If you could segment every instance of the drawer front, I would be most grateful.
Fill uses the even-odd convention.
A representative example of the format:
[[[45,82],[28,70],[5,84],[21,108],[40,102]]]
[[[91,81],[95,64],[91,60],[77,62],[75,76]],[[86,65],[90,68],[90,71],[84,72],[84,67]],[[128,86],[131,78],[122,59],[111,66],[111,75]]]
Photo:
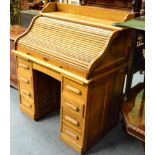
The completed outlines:
[[[33,113],[34,111],[34,101],[22,95],[20,96],[21,98],[21,104],[27,108],[28,109],[32,111]]]
[[[22,74],[18,74],[18,78],[19,84],[22,84],[26,86],[26,87],[33,88],[32,81],[32,76],[28,76],[24,74],[20,75]]]
[[[82,136],[80,134],[69,127],[67,125],[63,124],[62,127],[62,131],[61,132],[68,138],[73,142],[77,143],[78,144],[82,145]]]
[[[26,77],[24,78],[32,77],[32,71],[23,69],[24,68],[18,68],[17,73],[18,71],[18,80],[20,76],[21,77]]]
[[[65,108],[63,108],[62,112],[62,116],[63,122],[67,122],[65,123],[72,125],[74,129],[75,128],[77,131],[81,132],[83,127],[83,119],[80,118],[75,114],[69,111]]]
[[[70,99],[64,95],[62,95],[62,106],[68,110],[81,117],[82,119],[84,116],[84,105],[81,104],[75,101],[73,101],[70,97]]]
[[[21,58],[19,57],[17,57],[17,62],[18,72],[22,74],[32,74],[32,62],[29,61]]]
[[[80,99],[84,100],[86,95],[86,87],[82,85],[81,85],[78,83],[73,81],[66,78],[64,78],[63,85],[63,90],[64,92],[68,92],[68,93],[73,95],[74,97],[78,97]]]
[[[32,88],[25,86],[25,84],[21,83],[19,83],[20,90],[20,94],[27,97],[31,99],[34,99],[33,90]]]

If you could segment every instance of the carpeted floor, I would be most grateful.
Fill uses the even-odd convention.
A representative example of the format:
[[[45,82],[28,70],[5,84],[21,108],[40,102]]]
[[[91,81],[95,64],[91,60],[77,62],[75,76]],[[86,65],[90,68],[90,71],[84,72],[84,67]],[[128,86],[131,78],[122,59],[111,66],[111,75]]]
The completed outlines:
[[[10,123],[10,146],[11,144],[10,153],[12,155],[78,155],[78,153],[73,150],[59,139],[59,130],[60,124],[59,117],[60,111],[55,111],[54,113],[50,114],[43,119],[42,119],[37,122],[28,117],[24,114],[20,112],[18,105],[19,101],[18,91],[12,87],[10,90],[11,97],[10,95],[10,105],[11,103],[10,110],[11,114]],[[142,143],[136,139],[126,133],[121,122],[104,137],[93,147],[85,155],[144,155],[144,149]],[[135,82],[140,80],[136,78]]]

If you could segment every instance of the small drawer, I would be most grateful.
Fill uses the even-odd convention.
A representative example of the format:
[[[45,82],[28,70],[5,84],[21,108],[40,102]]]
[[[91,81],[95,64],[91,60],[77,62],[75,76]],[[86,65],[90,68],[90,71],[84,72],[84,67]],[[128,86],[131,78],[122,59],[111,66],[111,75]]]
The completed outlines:
[[[62,124],[62,131],[61,131],[67,138],[71,139],[72,143],[74,141],[76,143],[82,145],[82,136],[77,132],[72,129],[64,124]]]
[[[82,131],[83,125],[83,119],[80,118],[75,114],[69,111],[65,108],[63,108],[62,113],[62,115],[63,121],[67,123],[68,124],[72,125],[74,128],[80,132]]]
[[[21,104],[33,112],[34,112],[34,104],[33,100],[30,99],[22,95],[20,96],[21,98]]]
[[[33,94],[33,89],[31,89],[31,88],[26,86],[22,83],[19,83],[20,90],[20,94],[29,98],[34,99]]]
[[[29,72],[32,72],[32,62],[21,58],[19,57],[17,57],[17,64],[18,72],[21,72],[27,74],[27,73],[30,74]]]
[[[19,83],[31,88],[32,88],[32,77],[31,76],[19,75],[18,78]]]
[[[64,78],[63,85],[63,91],[67,92],[79,98],[84,99],[85,99],[86,93],[86,87],[85,86],[73,81],[66,78]]]
[[[84,105],[81,104],[75,101],[72,101],[74,100],[70,98],[69,100],[68,97],[67,97],[64,95],[62,95],[62,106],[68,110],[72,111],[73,113],[81,117],[81,118],[84,117]]]
[[[32,77],[32,71],[29,70],[25,71],[24,69],[20,68],[17,69],[18,75],[19,78],[21,76],[27,78],[28,77]]]

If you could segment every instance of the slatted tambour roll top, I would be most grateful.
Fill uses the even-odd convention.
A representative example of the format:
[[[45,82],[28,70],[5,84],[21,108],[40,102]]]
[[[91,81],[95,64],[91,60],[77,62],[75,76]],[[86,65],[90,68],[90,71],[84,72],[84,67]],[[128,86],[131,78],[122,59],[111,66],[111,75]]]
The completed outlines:
[[[23,37],[18,41],[18,45],[22,46],[26,48],[31,48],[31,50],[41,53],[47,54],[56,59],[68,65],[85,71],[89,70],[90,66],[94,60],[95,61],[103,52],[103,50],[112,34],[112,31],[79,24],[50,18],[41,16],[41,17],[36,18],[30,31]]]

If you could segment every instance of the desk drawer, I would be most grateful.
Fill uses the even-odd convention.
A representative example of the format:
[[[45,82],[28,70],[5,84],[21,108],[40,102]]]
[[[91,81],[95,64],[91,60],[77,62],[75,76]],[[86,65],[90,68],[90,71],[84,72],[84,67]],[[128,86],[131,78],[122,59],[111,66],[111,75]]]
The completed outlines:
[[[79,98],[80,99],[84,100],[86,95],[86,87],[78,83],[73,81],[66,78],[64,78],[63,85],[63,91],[67,92],[73,95],[74,96]]]
[[[83,125],[83,119],[82,119],[75,114],[71,112],[65,108],[63,108],[62,112],[62,116],[63,122],[67,122],[65,123],[72,125],[74,128],[80,132],[82,131]]]
[[[23,74],[21,74],[23,75],[19,74],[18,77],[19,84],[22,84],[26,86],[26,87],[33,88],[32,81],[32,76],[27,76]]]
[[[24,78],[32,77],[32,71],[23,69],[24,68],[19,68],[17,69],[18,75],[18,80],[20,76],[21,77],[26,77]]]
[[[32,62],[21,58],[19,57],[17,57],[17,61],[18,73],[19,71],[22,75],[22,73],[25,74],[32,74]]]
[[[63,124],[62,127],[62,131],[61,131],[63,134],[64,135],[72,141],[70,142],[76,143],[82,145],[83,141],[82,140],[82,136],[80,134],[69,127],[67,125]]]
[[[20,90],[20,94],[29,98],[34,99],[33,90],[32,88],[26,86],[22,83],[19,83]]]
[[[32,111],[33,113],[34,111],[34,101],[22,95],[20,96],[21,102],[20,103],[28,109]]]
[[[82,119],[84,116],[84,105],[81,104],[70,98],[63,94],[62,97],[62,106],[68,110],[71,111],[76,115],[81,117]]]

